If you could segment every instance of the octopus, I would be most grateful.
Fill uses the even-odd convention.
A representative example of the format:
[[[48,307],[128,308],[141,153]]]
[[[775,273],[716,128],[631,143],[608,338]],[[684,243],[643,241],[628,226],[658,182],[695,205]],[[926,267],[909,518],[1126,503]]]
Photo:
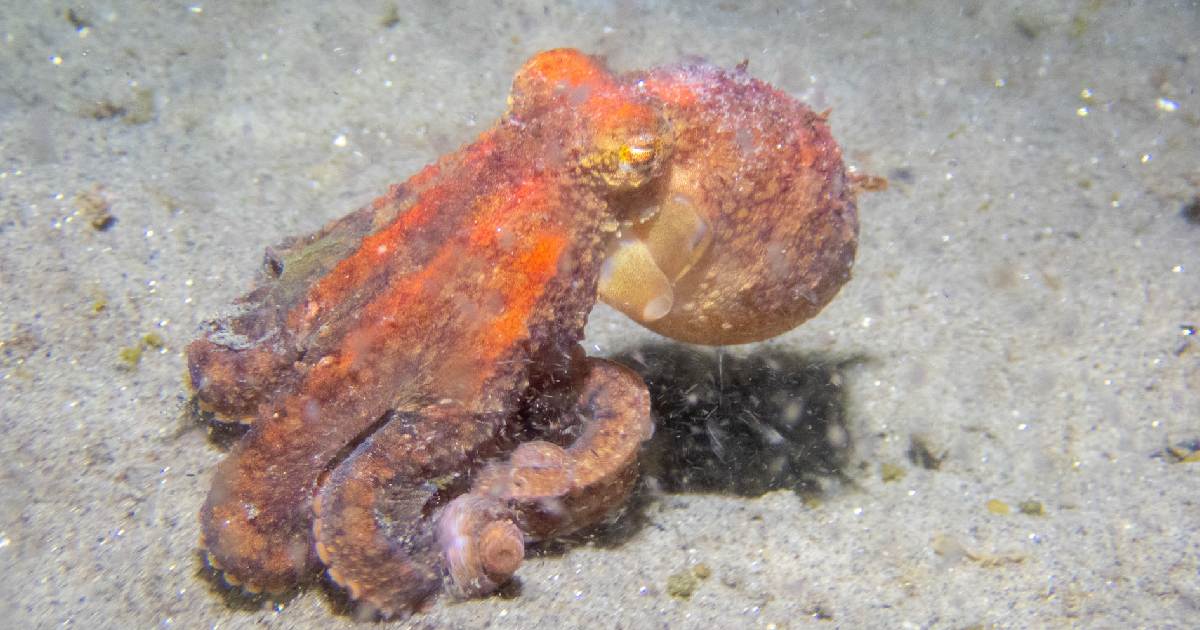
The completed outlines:
[[[511,578],[524,560],[526,545],[603,523],[626,501],[638,481],[638,448],[654,431],[647,388],[638,375],[617,363],[586,356],[579,345],[590,310],[600,299],[655,332],[685,342],[717,345],[761,340],[789,330],[818,312],[849,277],[858,235],[855,198],[865,181],[848,173],[824,116],[739,69],[729,71],[699,61],[616,75],[599,59],[563,48],[535,55],[516,74],[505,114],[473,142],[441,158],[376,200],[316,231],[268,249],[256,285],[186,349],[190,384],[202,409],[250,426],[218,465],[200,514],[201,544],[208,562],[228,583],[252,592],[280,592],[323,572],[355,601],[385,618],[420,610],[443,590],[467,598],[490,594]]]

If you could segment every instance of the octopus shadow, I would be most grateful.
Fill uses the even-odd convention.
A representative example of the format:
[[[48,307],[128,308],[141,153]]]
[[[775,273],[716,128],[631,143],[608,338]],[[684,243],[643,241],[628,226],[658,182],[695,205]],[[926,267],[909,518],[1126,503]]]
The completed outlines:
[[[842,376],[848,368],[867,359],[861,356],[839,357],[794,353],[771,348],[740,356],[724,349],[662,343],[637,347],[610,358],[637,371],[649,386],[656,433],[641,451],[642,483],[619,518],[597,529],[541,546],[540,552],[555,555],[582,541],[604,547],[618,546],[651,522],[646,509],[663,494],[704,493],[755,498],[773,490],[790,490],[806,497],[823,494],[827,489],[850,483],[845,471],[852,451]]]

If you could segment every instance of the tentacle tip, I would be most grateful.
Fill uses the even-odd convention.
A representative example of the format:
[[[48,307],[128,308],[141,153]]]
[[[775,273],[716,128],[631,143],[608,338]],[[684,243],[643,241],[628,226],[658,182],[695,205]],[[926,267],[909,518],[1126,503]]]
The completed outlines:
[[[512,577],[523,562],[525,552],[523,534],[511,520],[492,521],[479,533],[477,544],[482,567],[489,580],[498,585],[508,581]]]
[[[451,592],[463,598],[479,597],[491,594],[512,577],[524,559],[524,534],[514,521],[514,516],[504,504],[494,499],[465,494],[451,502],[438,519],[437,538],[442,549]]]

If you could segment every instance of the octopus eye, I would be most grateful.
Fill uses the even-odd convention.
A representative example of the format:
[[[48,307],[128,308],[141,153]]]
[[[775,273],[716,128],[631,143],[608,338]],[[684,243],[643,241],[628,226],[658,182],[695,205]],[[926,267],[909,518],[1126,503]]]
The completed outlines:
[[[625,130],[614,130],[607,133],[608,137],[598,143],[597,150],[584,159],[584,165],[603,180],[607,186],[614,190],[630,190],[640,187],[660,174],[666,151],[666,146],[662,135],[653,131],[647,131],[643,129],[633,131]]]
[[[622,170],[637,170],[649,167],[653,162],[657,152],[655,138],[648,136],[642,136],[632,143],[621,145],[618,151],[619,164]]]

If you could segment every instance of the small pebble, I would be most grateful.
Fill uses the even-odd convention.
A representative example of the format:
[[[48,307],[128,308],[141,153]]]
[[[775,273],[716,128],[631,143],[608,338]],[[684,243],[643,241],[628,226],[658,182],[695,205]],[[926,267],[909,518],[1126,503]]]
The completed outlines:
[[[997,499],[992,499],[986,502],[986,506],[988,511],[994,514],[1001,515],[1007,515],[1011,513],[1011,507],[1006,503]]]

